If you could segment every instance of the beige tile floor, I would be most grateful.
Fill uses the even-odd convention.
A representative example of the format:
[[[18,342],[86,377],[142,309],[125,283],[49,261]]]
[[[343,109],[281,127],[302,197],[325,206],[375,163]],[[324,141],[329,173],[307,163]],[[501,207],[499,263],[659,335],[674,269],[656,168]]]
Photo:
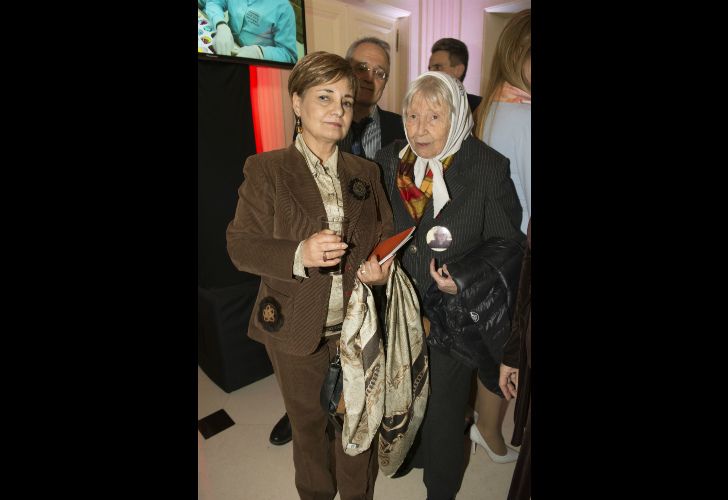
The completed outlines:
[[[298,496],[295,489],[291,445],[273,446],[267,441],[272,427],[284,413],[283,402],[274,377],[270,376],[228,394],[211,381],[198,366],[198,419],[223,408],[236,424],[206,440],[198,433],[198,500],[296,500]],[[498,464],[491,461],[482,449],[478,448],[477,453],[471,456],[457,500],[505,500],[516,463]],[[391,480],[380,473],[377,479],[374,500],[423,500],[426,496],[426,490],[422,482],[422,469],[414,469],[406,477]],[[513,429],[513,404],[509,404],[504,424],[504,435],[509,442]]]

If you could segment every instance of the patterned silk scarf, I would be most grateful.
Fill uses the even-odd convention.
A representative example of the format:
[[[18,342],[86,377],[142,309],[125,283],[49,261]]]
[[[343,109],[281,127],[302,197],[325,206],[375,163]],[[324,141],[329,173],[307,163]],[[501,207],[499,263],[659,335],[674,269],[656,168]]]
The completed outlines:
[[[414,441],[423,420],[429,394],[429,363],[419,301],[415,288],[395,258],[386,288],[387,302],[385,321],[387,337],[385,375],[384,410],[381,425],[379,430],[378,459],[380,468],[386,476],[391,477],[399,469]]]
[[[414,165],[417,157],[409,146],[404,155],[400,161],[397,178],[397,186],[404,204],[408,212],[414,221],[418,224],[424,212],[425,208],[432,195],[432,182],[433,174],[432,170],[428,170],[419,189],[414,182]],[[450,155],[442,160],[443,170],[443,175],[452,162],[455,155]]]
[[[345,413],[342,429],[342,445],[345,453],[352,456],[358,455],[369,448],[374,437],[378,433],[384,412],[385,392],[385,355],[381,333],[378,328],[376,308],[371,289],[356,277],[342,328],[340,343],[340,355],[343,377],[343,397],[345,404]]]
[[[340,345],[345,411],[342,433],[342,448],[347,455],[354,456],[370,448],[375,435],[379,434],[378,451],[379,468],[388,476],[393,475],[403,462],[414,440],[423,419],[429,394],[429,367],[419,303],[414,286],[395,258],[392,266],[386,289],[387,305],[385,320],[387,335],[386,355],[378,326],[377,313],[370,288],[356,277],[342,329]]]

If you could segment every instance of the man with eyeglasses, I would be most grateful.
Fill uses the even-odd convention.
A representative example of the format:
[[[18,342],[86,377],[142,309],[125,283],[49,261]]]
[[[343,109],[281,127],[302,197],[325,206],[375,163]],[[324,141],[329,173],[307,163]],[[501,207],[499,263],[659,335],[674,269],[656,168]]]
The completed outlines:
[[[353,121],[348,135],[338,143],[342,151],[350,152],[371,160],[380,149],[397,139],[404,139],[405,135],[401,115],[383,110],[376,104],[381,98],[390,75],[390,47],[387,42],[375,37],[365,37],[352,43],[347,51],[346,58],[351,64],[360,83],[359,90],[355,100]]]
[[[351,64],[360,83],[358,92],[355,99],[353,120],[347,136],[338,143],[339,150],[359,155],[371,160],[380,149],[397,139],[406,139],[402,118],[399,114],[382,110],[377,104],[381,98],[387,82],[390,68],[389,45],[386,41],[373,37],[365,37],[352,43],[347,52],[346,58]],[[292,432],[288,415],[284,414],[271,431],[269,441],[275,445],[284,445],[292,440]],[[384,297],[380,290],[375,290],[374,296],[380,310],[382,310]]]

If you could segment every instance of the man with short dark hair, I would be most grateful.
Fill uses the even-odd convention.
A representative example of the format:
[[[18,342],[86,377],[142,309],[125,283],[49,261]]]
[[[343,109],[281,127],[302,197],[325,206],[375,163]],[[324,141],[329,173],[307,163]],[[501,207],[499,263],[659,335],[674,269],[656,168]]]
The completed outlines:
[[[432,47],[429,61],[428,70],[433,71],[442,71],[463,82],[467,71],[469,55],[467,47],[462,41],[452,38],[443,38],[435,42]],[[467,93],[467,99],[471,111],[473,113],[482,100],[481,96]]]

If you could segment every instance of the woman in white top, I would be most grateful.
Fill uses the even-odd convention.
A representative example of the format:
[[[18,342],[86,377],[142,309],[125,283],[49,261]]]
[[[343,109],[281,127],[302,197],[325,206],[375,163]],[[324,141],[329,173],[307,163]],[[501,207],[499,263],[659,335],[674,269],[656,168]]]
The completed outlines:
[[[531,42],[531,27],[530,8],[514,15],[505,27],[497,42],[491,73],[483,100],[475,112],[475,130],[478,137],[510,160],[510,171],[523,212],[520,229],[525,233],[531,216]],[[502,434],[502,425],[508,402],[499,395],[489,391],[479,379],[476,405],[477,421],[470,429],[471,440],[485,449],[492,460],[499,463],[511,462],[517,459],[517,453],[507,447]]]
[[[517,14],[510,20],[498,40],[490,77],[483,100],[475,112],[476,132],[478,137],[510,160],[511,177],[514,183],[523,211],[521,229],[525,234],[531,214],[531,34],[530,8]]]

